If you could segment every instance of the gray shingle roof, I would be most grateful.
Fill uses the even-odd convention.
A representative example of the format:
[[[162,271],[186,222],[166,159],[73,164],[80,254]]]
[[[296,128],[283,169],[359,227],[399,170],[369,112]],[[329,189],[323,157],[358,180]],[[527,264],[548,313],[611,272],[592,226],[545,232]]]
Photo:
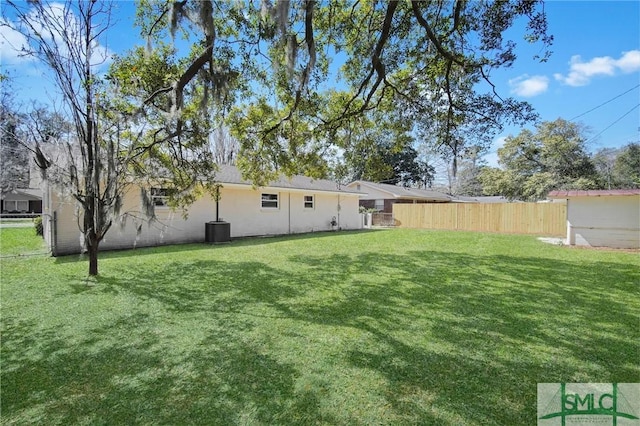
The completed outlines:
[[[315,179],[304,176],[296,175],[289,178],[282,175],[275,181],[271,182],[266,186],[274,188],[293,189],[316,191],[345,193],[352,194],[360,194],[359,191],[352,190],[343,186],[339,188],[337,183],[333,181],[322,179]],[[216,175],[217,180],[224,185],[225,183],[229,184],[252,185],[252,182],[243,178],[241,172],[237,167],[228,165],[218,165],[219,169]]]
[[[43,190],[36,188],[17,188],[7,193],[3,194],[3,198],[9,195],[17,195],[25,197],[32,200],[41,200],[43,196]]]
[[[625,196],[640,195],[640,189],[614,189],[610,190],[560,190],[552,191],[548,194],[547,198],[560,198],[594,196]]]
[[[355,183],[371,187],[371,188],[390,193],[395,198],[425,200],[445,202],[451,201],[451,197],[448,195],[437,191],[424,189],[399,187],[394,185],[364,181],[356,181]]]
[[[502,203],[506,203],[510,202],[508,199],[502,196],[455,196],[452,200],[453,202],[472,203],[481,203],[485,204]],[[517,200],[512,201],[513,202],[521,202]]]

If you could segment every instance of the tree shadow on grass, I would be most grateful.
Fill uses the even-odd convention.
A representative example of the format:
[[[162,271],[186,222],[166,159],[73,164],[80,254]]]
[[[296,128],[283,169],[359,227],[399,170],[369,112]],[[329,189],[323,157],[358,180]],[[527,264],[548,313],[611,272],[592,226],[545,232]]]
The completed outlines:
[[[292,366],[278,361],[249,344],[235,338],[233,329],[212,333],[187,354],[177,354],[164,350],[159,336],[150,331],[149,317],[141,316],[120,321],[105,329],[96,329],[81,342],[72,343],[56,336],[54,331],[36,331],[33,323],[10,323],[4,336],[1,404],[3,411],[3,424],[103,424],[107,425],[154,424],[179,424],[208,425],[289,423],[292,418],[302,424],[319,420],[335,423],[330,415],[319,413],[317,397],[311,392],[300,393],[295,390],[294,381],[298,374]],[[114,329],[122,332],[122,340],[114,339]],[[37,350],[28,349],[23,343],[35,343]],[[29,342],[23,339],[29,335]]]
[[[210,260],[201,260],[190,262],[173,262],[163,265],[161,271],[136,271],[133,279],[127,279],[101,276],[96,280],[100,285],[100,291],[117,293],[122,292],[131,293],[141,300],[154,300],[160,302],[166,309],[179,313],[187,313],[191,312],[216,314],[228,312],[240,312],[244,306],[257,303],[272,304],[280,300],[294,297],[302,291],[298,286],[280,271],[262,263],[249,261],[233,262]]]
[[[382,354],[357,350],[349,351],[348,358],[352,365],[382,374],[389,382],[389,394],[395,408],[405,421],[431,423],[525,424],[535,421],[536,384],[540,382],[636,382],[640,377],[638,361],[638,267],[600,261],[591,265],[548,259],[493,255],[472,256],[456,253],[413,251],[404,256],[367,253],[351,256],[293,256],[292,260],[306,266],[306,275],[314,282],[336,282],[357,274],[388,277],[384,282],[360,281],[347,289],[344,297],[331,303],[286,305],[281,308],[287,315],[305,321],[354,327],[373,335],[387,350]],[[431,406],[407,403],[416,389],[433,396]]]
[[[352,367],[368,369],[386,378],[389,385],[386,394],[394,409],[394,418],[402,421],[444,424],[448,422],[518,424],[531,422],[535,415],[536,384],[540,382],[638,381],[638,333],[634,326],[638,319],[638,304],[628,304],[629,296],[637,296],[636,266],[601,262],[587,269],[583,264],[557,260],[498,255],[481,256],[427,251],[413,251],[403,255],[364,253],[348,256],[335,255],[292,255],[289,260],[299,266],[286,272],[259,262],[236,262],[202,261],[165,264],[160,284],[156,274],[138,274],[134,283],[102,281],[106,285],[133,292],[139,298],[153,298],[175,312],[208,312],[212,315],[227,314],[256,315],[251,308],[262,304],[278,317],[332,327],[350,327],[374,338],[386,351],[346,350],[345,359]],[[430,406],[420,403],[414,396],[420,392],[432,395]],[[597,272],[607,271],[605,282]]]
[[[346,400],[349,392],[380,395],[390,405],[380,423],[427,424],[535,424],[537,382],[638,382],[638,267],[601,261],[586,268],[583,263],[540,258],[497,255],[474,256],[425,250],[400,255],[368,252],[345,255],[290,255],[290,268],[282,269],[261,261],[175,260],[162,265],[161,270],[133,270],[130,277],[100,276],[92,291],[126,295],[167,312],[156,318],[149,313],[134,312],[110,325],[70,339],[41,325],[4,318],[2,409],[7,423],[91,424],[363,424],[364,420],[349,415],[361,407],[326,408],[327,393],[317,385],[299,389],[296,381],[307,373],[302,364],[264,343],[261,333],[272,332],[283,349],[306,342],[328,342],[314,347],[320,375],[337,382],[335,370],[348,372],[355,369],[383,379],[372,389],[348,381],[349,389],[335,389]],[[162,334],[165,320],[199,328],[193,335],[169,338]],[[287,332],[271,331],[271,326],[287,321]],[[340,334],[341,350],[336,354],[336,335],[346,330],[354,332]]]

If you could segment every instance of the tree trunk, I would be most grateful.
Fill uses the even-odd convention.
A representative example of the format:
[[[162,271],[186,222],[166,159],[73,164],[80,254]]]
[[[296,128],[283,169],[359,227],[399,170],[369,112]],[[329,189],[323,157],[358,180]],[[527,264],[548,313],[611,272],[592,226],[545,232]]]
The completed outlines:
[[[88,245],[89,263],[89,276],[98,276],[98,245],[97,241],[90,241]]]

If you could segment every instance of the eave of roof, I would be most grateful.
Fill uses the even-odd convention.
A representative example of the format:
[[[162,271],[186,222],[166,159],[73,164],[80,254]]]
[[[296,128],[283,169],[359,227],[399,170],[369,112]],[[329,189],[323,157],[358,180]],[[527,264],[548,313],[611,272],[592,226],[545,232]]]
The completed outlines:
[[[559,190],[550,192],[547,197],[553,199],[560,198],[583,197],[591,197],[614,196],[627,196],[640,195],[640,189],[615,189],[611,190]]]

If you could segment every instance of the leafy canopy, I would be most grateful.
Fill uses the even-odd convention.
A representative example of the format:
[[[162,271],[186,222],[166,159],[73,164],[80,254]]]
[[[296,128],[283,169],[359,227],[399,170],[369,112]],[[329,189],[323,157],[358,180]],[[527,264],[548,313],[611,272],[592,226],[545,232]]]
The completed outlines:
[[[535,132],[525,129],[519,135],[507,137],[504,146],[498,150],[499,163],[502,168],[484,168],[480,176],[485,194],[489,195],[500,194],[512,199],[529,200],[533,201],[544,198],[549,191],[557,189],[596,189],[598,185],[598,177],[593,163],[587,152],[585,132],[580,125],[561,119],[550,122],[543,122],[537,125]]]
[[[190,93],[201,97],[200,105],[207,105],[211,96],[221,101],[220,108],[207,111],[217,118],[224,116],[240,144],[240,166],[253,181],[261,184],[273,171],[322,173],[322,154],[332,147],[349,148],[340,144],[345,138],[333,139],[337,133],[355,125],[362,116],[374,111],[400,110],[411,123],[418,123],[421,135],[455,161],[471,142],[476,146],[485,146],[504,121],[523,122],[536,117],[528,104],[501,98],[494,90],[489,77],[492,69],[511,66],[515,58],[516,43],[502,36],[510,28],[524,23],[524,39],[528,42],[540,42],[543,46],[541,60],[546,59],[552,39],[547,33],[547,21],[539,1],[470,2],[463,0],[431,2],[417,1],[371,1],[341,0],[293,2],[172,1],[142,0],[138,9],[138,24],[152,46],[169,35],[184,37],[193,42],[191,50],[178,61],[179,76],[147,95],[144,105],[155,105],[155,98],[168,96],[178,132],[185,109],[185,95],[191,86],[201,89]]]

